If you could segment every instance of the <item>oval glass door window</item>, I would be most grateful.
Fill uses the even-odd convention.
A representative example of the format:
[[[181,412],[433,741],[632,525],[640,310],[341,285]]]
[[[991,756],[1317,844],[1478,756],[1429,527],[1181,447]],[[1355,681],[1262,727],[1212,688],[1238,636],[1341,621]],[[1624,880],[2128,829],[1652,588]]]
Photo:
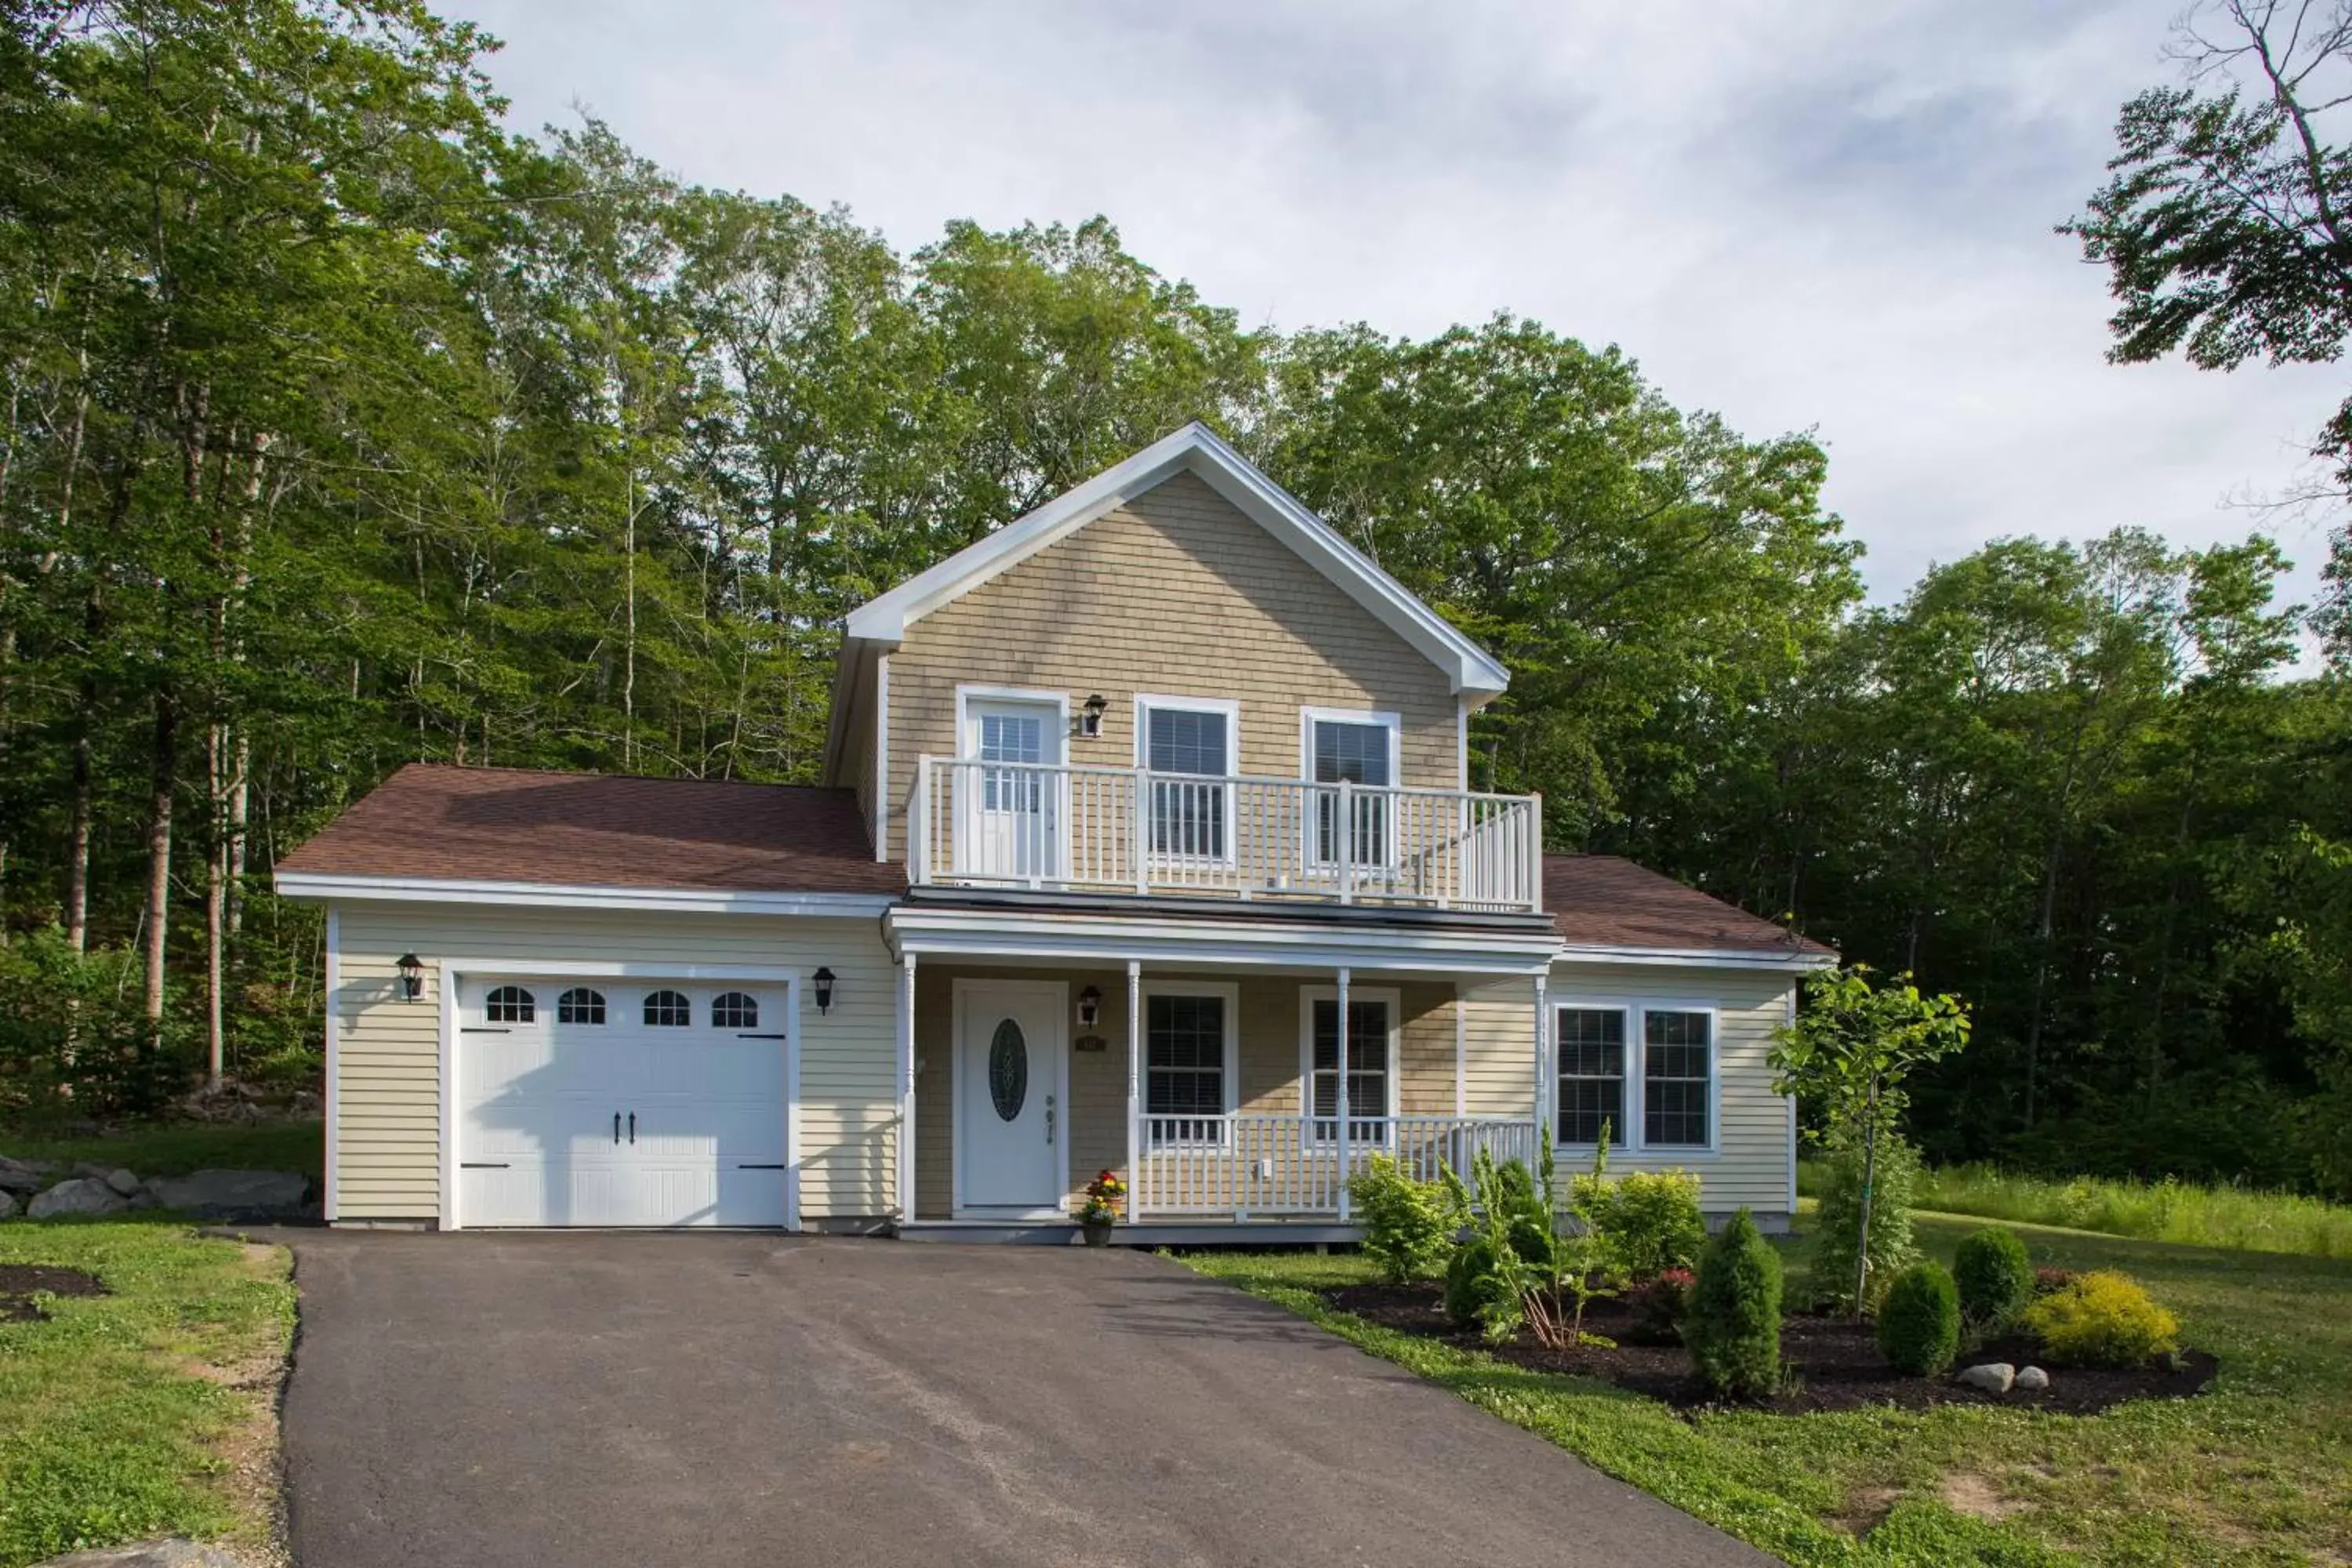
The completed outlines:
[[[992,1037],[988,1058],[989,1089],[993,1106],[1002,1120],[1010,1123],[1018,1117],[1025,1101],[1028,1070],[1025,1039],[1017,1023],[1009,1017],[1000,1023]]]

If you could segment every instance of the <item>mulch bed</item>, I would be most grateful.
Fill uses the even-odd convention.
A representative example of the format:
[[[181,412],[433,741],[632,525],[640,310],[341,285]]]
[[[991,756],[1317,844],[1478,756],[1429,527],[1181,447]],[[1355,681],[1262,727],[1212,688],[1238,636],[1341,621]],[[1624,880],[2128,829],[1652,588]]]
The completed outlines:
[[[109,1294],[107,1288],[98,1278],[82,1270],[68,1268],[29,1265],[0,1265],[0,1322],[45,1321],[49,1315],[33,1299],[35,1292],[44,1292],[56,1296],[87,1297]]]
[[[2219,1368],[2215,1356],[2186,1350],[2179,1372],[2157,1363],[2131,1369],[2053,1368],[2048,1390],[1992,1394],[1946,1377],[1920,1378],[1899,1373],[1885,1361],[1869,1325],[1841,1317],[1792,1312],[1783,1317],[1782,1356],[1794,1375],[1793,1384],[1773,1400],[1738,1406],[1790,1415],[1890,1405],[1916,1410],[1950,1403],[2021,1406],[2071,1415],[2095,1415],[2131,1399],[2187,1397],[2203,1390]],[[1524,1369],[1595,1378],[1686,1411],[1727,1407],[1695,1378],[1683,1346],[1632,1343],[1642,1329],[1636,1313],[1619,1300],[1596,1301],[1586,1314],[1585,1330],[1620,1342],[1616,1347],[1556,1352],[1538,1345],[1524,1332],[1503,1345],[1488,1345],[1475,1331],[1460,1331],[1444,1313],[1442,1289],[1436,1285],[1358,1284],[1324,1292],[1328,1304],[1381,1327],[1490,1353]],[[2036,1364],[2033,1345],[2022,1339],[1991,1342],[1960,1359],[1960,1366],[1993,1362]]]

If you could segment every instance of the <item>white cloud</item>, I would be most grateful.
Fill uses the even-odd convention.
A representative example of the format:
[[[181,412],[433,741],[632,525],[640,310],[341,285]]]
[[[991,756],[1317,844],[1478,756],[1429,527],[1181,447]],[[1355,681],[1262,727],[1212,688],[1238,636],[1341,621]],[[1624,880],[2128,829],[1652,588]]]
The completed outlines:
[[[526,128],[591,107],[641,152],[693,181],[844,205],[908,248],[961,216],[994,226],[1108,214],[1136,254],[1255,321],[1290,328],[1358,320],[1414,335],[1507,309],[1595,343],[1620,342],[1677,404],[1715,408],[1751,435],[1813,426],[1832,450],[1831,501],[1866,544],[1873,596],[1894,597],[1927,565],[2004,533],[2084,536],[2137,522],[2189,545],[2242,534],[2263,519],[2225,500],[2287,485],[2302,467],[2299,447],[2343,393],[2330,367],[2214,374],[2104,364],[2105,283],[2053,228],[2099,183],[2116,106],[2169,74],[2158,51],[2179,0],[2062,6],[2031,0],[1794,0],[1755,5],[1364,5],[1281,0],[1178,7],[1052,3],[627,5],[616,0],[453,0],[508,42],[490,69]],[[2277,519],[2300,597],[2311,595],[2323,541],[2311,522]]]

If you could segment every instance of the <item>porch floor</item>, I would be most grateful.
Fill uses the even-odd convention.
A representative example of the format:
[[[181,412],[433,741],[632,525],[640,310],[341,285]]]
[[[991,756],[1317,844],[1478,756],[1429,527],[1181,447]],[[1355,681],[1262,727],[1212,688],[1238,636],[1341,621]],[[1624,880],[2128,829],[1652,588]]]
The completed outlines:
[[[1315,1245],[1360,1241],[1362,1226],[1322,1217],[1254,1217],[1246,1221],[1201,1216],[1120,1224],[1113,1230],[1110,1246],[1128,1247]],[[1073,1221],[1003,1222],[1000,1221],[929,1219],[901,1222],[895,1233],[898,1239],[909,1242],[1066,1246],[1080,1245],[1079,1226]]]

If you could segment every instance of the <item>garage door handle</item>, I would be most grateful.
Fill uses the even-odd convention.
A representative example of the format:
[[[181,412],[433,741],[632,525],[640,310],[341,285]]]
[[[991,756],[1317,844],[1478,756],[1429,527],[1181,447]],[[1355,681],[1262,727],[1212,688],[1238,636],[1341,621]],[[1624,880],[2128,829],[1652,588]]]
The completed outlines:
[[[508,1169],[511,1167],[509,1163],[481,1163],[461,1162],[461,1169]]]
[[[782,1163],[738,1163],[738,1170],[783,1170],[787,1167]]]
[[[636,1118],[634,1112],[628,1114],[628,1141],[633,1146],[636,1140]]]
[[[615,1145],[619,1145],[621,1135],[621,1126],[622,1117],[620,1112],[614,1112],[614,1123],[613,1141]]]

